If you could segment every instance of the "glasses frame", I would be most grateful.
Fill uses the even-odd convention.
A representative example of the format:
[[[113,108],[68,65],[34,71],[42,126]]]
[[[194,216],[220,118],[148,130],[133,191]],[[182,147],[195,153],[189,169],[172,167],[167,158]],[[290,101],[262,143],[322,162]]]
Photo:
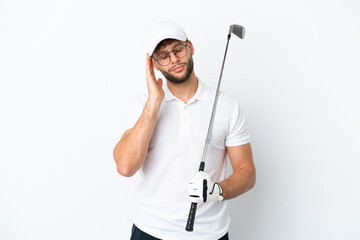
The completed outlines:
[[[188,52],[187,45],[188,47],[188,40],[186,40],[185,44],[179,44],[174,47],[174,49],[166,53],[168,56],[170,59],[169,63],[165,65],[160,64],[158,60],[159,59],[152,56],[150,57],[155,61],[161,66],[166,66],[170,64],[171,60],[170,52],[171,53],[172,51],[177,58],[182,58],[186,56]],[[184,56],[180,57],[178,57],[174,51],[177,46],[178,46],[181,45],[185,46],[186,52]],[[161,53],[161,54],[165,54],[165,53]]]

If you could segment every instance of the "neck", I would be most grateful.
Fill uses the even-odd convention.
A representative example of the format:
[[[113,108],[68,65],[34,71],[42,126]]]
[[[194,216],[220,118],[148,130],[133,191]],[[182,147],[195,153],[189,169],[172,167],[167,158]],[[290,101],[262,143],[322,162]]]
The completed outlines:
[[[169,81],[167,81],[167,85],[172,94],[176,97],[181,100],[186,104],[195,94],[197,90],[198,86],[198,81],[195,75],[194,71],[193,71],[188,80],[180,84],[175,84]]]

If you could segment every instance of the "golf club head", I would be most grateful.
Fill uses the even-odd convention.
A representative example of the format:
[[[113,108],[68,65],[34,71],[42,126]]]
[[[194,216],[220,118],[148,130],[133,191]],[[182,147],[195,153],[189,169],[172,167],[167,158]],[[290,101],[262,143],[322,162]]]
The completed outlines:
[[[229,35],[231,35],[231,33],[235,34],[237,36],[242,39],[243,39],[245,35],[245,31],[244,27],[243,27],[239,25],[233,24],[232,26],[231,24],[229,31]]]

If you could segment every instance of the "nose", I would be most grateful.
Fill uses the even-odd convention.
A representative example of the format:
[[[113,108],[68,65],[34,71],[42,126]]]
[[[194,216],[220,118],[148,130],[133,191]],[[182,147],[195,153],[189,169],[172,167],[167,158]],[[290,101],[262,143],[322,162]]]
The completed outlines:
[[[171,61],[171,63],[175,63],[179,61],[179,58],[175,55],[174,51],[171,51],[169,54]]]

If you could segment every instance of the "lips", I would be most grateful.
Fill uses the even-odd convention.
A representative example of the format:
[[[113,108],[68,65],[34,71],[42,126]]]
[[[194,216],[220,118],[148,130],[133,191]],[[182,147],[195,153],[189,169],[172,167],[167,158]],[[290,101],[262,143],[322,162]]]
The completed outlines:
[[[172,69],[171,71],[178,73],[182,71],[185,67],[184,65],[180,65],[178,66],[177,66],[173,68]]]

